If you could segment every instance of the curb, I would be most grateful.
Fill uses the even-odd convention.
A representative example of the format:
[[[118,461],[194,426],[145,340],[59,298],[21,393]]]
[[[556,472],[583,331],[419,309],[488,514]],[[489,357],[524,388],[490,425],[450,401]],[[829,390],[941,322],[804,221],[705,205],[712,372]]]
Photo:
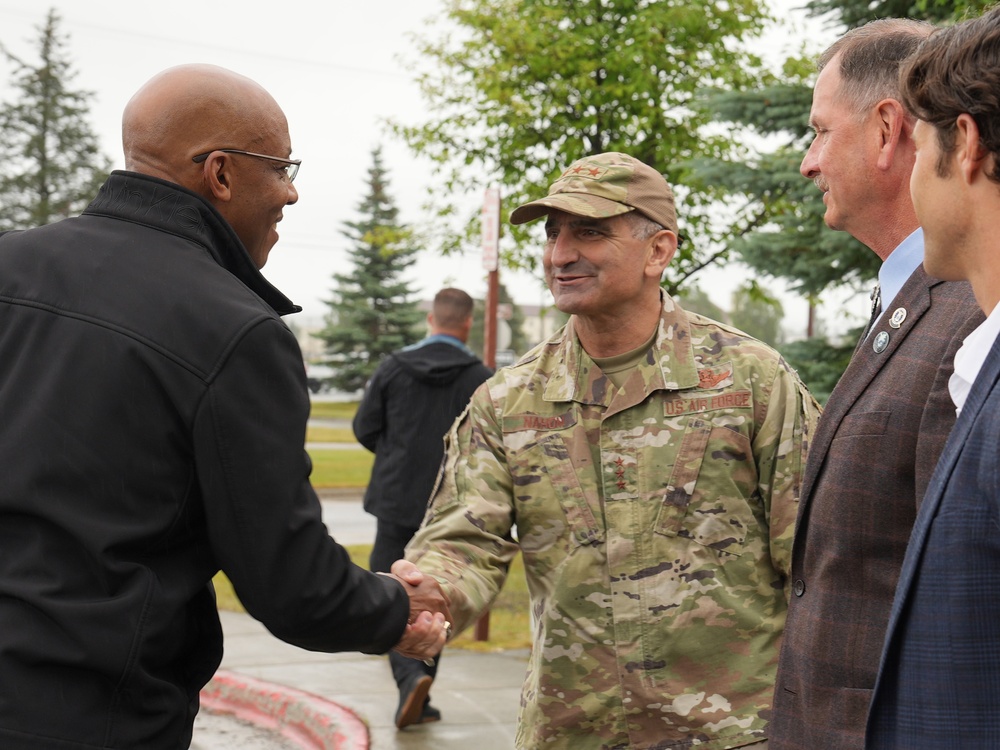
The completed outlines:
[[[362,501],[366,487],[324,487],[322,488],[314,488],[318,498],[322,501]]]
[[[342,706],[313,694],[220,669],[200,693],[201,706],[210,712],[233,715],[256,726],[275,731],[304,750],[369,750],[368,728],[356,714]]]

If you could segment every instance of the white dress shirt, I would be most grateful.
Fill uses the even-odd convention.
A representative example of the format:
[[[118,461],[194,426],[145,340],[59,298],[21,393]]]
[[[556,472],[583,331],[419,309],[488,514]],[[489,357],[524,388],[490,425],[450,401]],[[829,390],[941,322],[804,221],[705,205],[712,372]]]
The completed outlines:
[[[1000,333],[1000,305],[997,305],[984,322],[966,337],[955,356],[954,371],[949,380],[949,392],[956,407],[956,414],[960,414],[966,400],[987,356]]]

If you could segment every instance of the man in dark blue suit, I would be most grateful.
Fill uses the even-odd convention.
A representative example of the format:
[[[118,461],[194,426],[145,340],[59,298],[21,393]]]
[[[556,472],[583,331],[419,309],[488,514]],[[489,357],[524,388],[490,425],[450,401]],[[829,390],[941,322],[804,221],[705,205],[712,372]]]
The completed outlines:
[[[1000,243],[997,239],[1000,198],[1000,8],[980,17],[934,33],[901,71],[904,104],[920,118],[914,132],[918,152],[911,180],[912,199],[925,234],[925,266],[929,274],[949,280],[968,279],[987,320],[966,338],[955,359],[955,371],[948,385],[959,415],[921,505],[900,575],[868,721],[866,745],[870,749],[1000,748],[1000,408],[1000,306]]]

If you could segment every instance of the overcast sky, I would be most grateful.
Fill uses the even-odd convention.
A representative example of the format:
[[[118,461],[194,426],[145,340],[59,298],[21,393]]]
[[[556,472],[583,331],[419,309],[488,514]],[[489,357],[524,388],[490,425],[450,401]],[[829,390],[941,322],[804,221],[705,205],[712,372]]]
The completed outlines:
[[[164,4],[125,0],[40,0],[36,3],[0,0],[0,43],[34,64],[37,32],[49,7],[56,7],[62,18],[61,31],[69,34],[68,52],[78,74],[76,86],[95,92],[91,122],[115,168],[121,168],[120,113],[133,92],[156,73],[177,63],[204,62],[221,65],[253,78],[271,92],[288,116],[294,156],[304,161],[296,182],[300,202],[287,209],[279,229],[281,238],[264,269],[264,274],[312,317],[323,316],[332,273],[347,269],[347,242],[340,233],[342,222],[357,218],[356,207],[364,193],[371,148],[381,144],[392,191],[404,222],[424,222],[422,204],[433,185],[427,164],[414,160],[404,145],[384,132],[384,118],[418,123],[425,114],[411,67],[417,59],[409,33],[425,31],[429,20],[440,16],[441,0],[366,0],[356,3],[319,3],[314,0],[172,0]],[[442,259],[431,248],[422,254],[410,277],[421,296],[429,297],[444,284],[460,285],[476,297],[485,295],[485,278],[477,247],[462,256]],[[551,299],[537,277],[501,271],[501,279],[519,303],[547,304]],[[771,38],[768,50],[796,48],[802,40],[812,40],[819,50],[831,36],[798,19],[793,28]],[[730,289],[740,281],[740,271],[719,271],[703,287]],[[774,0],[787,9],[801,3],[797,0]],[[727,297],[715,301],[728,308]]]

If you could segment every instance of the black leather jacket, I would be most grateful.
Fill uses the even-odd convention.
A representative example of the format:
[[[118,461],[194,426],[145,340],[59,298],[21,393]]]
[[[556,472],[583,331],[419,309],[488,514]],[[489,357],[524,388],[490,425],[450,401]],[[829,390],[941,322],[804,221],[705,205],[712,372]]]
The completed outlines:
[[[303,442],[309,407],[304,368],[297,342],[278,316],[298,309],[259,274],[237,237],[217,212],[199,197],[170,183],[134,173],[114,172],[82,216],[0,238],[0,748],[187,748],[200,689],[220,662],[222,642],[210,579],[220,567],[227,573],[246,609],[280,638],[310,650],[384,652],[398,642],[407,622],[409,603],[400,584],[355,567],[323,526]]]

